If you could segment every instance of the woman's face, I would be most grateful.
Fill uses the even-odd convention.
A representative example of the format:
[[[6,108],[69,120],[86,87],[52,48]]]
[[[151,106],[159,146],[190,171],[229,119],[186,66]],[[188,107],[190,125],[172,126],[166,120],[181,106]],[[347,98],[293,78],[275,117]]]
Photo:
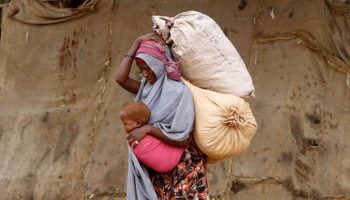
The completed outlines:
[[[148,82],[152,85],[156,82],[157,78],[155,74],[151,69],[146,63],[138,63],[138,67],[139,67],[142,73],[143,77],[145,77],[147,81]]]

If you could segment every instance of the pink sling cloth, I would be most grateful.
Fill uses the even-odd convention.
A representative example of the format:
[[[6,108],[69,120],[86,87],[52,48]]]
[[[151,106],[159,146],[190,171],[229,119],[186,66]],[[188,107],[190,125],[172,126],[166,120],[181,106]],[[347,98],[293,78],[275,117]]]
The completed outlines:
[[[161,46],[157,43],[153,41],[142,41],[139,48],[136,53],[135,55],[135,59],[139,53],[145,53],[150,55],[162,61],[164,64],[169,78],[175,80],[179,81],[181,76],[181,72],[180,71],[177,63],[170,58],[167,59],[163,54],[164,53],[167,51]]]
[[[179,162],[186,147],[179,147],[170,145],[150,135],[148,135],[140,141],[133,150],[133,151],[139,162],[140,162],[160,173],[170,172]],[[132,146],[134,145],[134,141],[131,145]]]

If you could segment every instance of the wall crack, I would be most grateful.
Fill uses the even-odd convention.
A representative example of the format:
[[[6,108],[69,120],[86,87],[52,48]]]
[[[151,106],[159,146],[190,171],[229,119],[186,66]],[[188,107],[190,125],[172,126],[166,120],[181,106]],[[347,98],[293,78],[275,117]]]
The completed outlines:
[[[113,12],[115,0],[111,0],[110,18],[108,26],[109,27],[108,32],[108,41],[109,47],[108,51],[107,60],[104,64],[106,68],[106,70],[103,78],[101,78],[98,82],[98,84],[101,84],[99,95],[97,99],[97,103],[93,117],[93,124],[91,132],[88,136],[89,138],[88,148],[85,162],[83,165],[80,178],[81,183],[81,187],[82,199],[92,199],[95,195],[87,195],[86,192],[84,185],[84,179],[87,165],[91,163],[91,157],[90,159],[91,151],[93,146],[95,130],[96,130],[97,122],[98,117],[100,109],[102,105],[102,98],[104,94],[108,80],[111,64],[111,56],[112,34],[112,30],[114,13]],[[108,194],[109,196],[118,194],[120,193],[102,193],[100,194],[95,196],[96,197],[102,196]]]

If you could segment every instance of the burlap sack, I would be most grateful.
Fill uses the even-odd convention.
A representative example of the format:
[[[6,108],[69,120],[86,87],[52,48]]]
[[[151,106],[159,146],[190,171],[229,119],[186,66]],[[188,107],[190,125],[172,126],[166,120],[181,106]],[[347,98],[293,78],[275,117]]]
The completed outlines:
[[[162,35],[163,39],[168,43],[172,43],[172,51],[175,59],[178,63],[181,71],[184,77],[189,80],[195,85],[202,88],[217,91],[221,93],[236,95],[243,98],[247,98],[254,95],[254,88],[251,77],[243,61],[235,48],[214,20],[204,14],[194,11],[190,11],[178,14],[175,18],[160,16],[152,16],[154,24],[153,30]]]
[[[227,158],[235,156],[243,152],[249,145],[252,138],[257,130],[257,124],[248,103],[244,99],[230,94],[222,94],[212,91],[201,89],[188,82],[183,79],[183,80],[189,88],[192,94],[195,108],[195,123],[193,133],[194,138],[196,143],[200,149],[207,157],[207,163],[212,164],[218,162]]]

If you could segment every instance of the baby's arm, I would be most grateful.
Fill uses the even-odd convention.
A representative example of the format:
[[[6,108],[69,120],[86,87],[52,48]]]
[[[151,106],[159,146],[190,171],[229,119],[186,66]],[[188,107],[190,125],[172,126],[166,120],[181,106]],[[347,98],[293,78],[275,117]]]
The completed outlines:
[[[132,142],[137,141],[141,141],[147,134],[151,135],[156,138],[163,141],[164,142],[171,145],[181,147],[185,147],[188,145],[189,139],[189,138],[183,141],[180,141],[180,142],[169,139],[160,129],[154,126],[147,124],[146,124],[139,128],[136,128],[130,132],[126,139],[128,139],[130,146]]]

